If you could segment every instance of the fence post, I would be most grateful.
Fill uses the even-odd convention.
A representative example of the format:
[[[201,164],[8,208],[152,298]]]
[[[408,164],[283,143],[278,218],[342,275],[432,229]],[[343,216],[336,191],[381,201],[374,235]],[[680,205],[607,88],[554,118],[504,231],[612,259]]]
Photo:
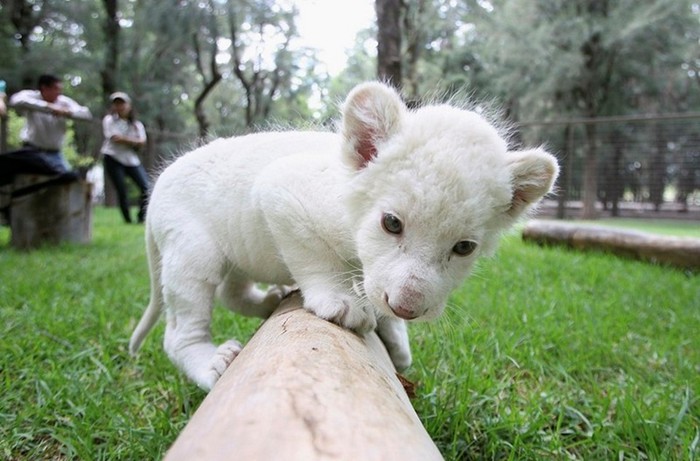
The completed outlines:
[[[283,459],[287,461],[342,460],[412,460],[419,461],[441,460],[442,456],[423,427],[411,404],[383,345],[375,333],[362,337],[315,316],[301,308],[301,296],[293,295],[265,322],[210,392],[166,455],[166,461],[203,459],[210,460],[266,460]]]
[[[566,205],[568,201],[571,188],[571,180],[573,172],[573,160],[575,155],[573,139],[574,127],[572,124],[567,124],[565,129],[566,145],[566,166],[563,170],[563,173],[560,177],[565,183],[564,187],[560,189],[558,197],[557,212],[557,219],[566,219]]]

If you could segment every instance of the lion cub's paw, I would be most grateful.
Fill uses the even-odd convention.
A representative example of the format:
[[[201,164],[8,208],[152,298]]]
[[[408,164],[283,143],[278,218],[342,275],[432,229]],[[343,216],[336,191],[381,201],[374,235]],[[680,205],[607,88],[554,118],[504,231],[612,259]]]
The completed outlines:
[[[305,304],[306,308],[320,317],[361,334],[366,333],[375,329],[377,324],[375,313],[372,309],[357,302],[354,297],[347,295],[338,295],[334,296],[305,296]]]
[[[377,325],[376,315],[372,309],[365,306],[360,306],[356,305],[346,310],[338,323],[342,326],[357,332],[363,334],[373,331]]]
[[[240,352],[242,348],[241,344],[235,340],[228,340],[217,347],[215,353],[210,360],[206,381],[209,389],[211,389]]]

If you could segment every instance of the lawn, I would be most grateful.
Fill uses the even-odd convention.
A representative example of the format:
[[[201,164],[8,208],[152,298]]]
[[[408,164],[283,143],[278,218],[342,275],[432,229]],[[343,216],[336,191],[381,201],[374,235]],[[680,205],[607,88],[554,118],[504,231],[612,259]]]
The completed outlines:
[[[542,248],[522,243],[516,234],[506,238],[496,257],[482,262],[474,276],[451,298],[449,311],[438,323],[411,326],[415,363],[405,375],[419,385],[414,406],[447,460],[496,459],[538,460],[543,459],[696,459],[700,443],[700,287],[698,275],[597,253],[585,254],[558,248]],[[23,253],[7,249],[7,229],[0,229],[0,383],[0,457],[13,460],[70,459],[160,459],[205,395],[180,376],[161,351],[162,324],[148,337],[138,359],[129,358],[126,349],[129,336],[148,299],[148,278],[143,248],[143,227],[122,224],[116,210],[96,209],[94,242],[87,246],[69,245]],[[215,315],[215,335],[219,340],[232,336],[246,341],[259,322],[234,316],[220,308]],[[675,226],[665,224],[667,234]]]

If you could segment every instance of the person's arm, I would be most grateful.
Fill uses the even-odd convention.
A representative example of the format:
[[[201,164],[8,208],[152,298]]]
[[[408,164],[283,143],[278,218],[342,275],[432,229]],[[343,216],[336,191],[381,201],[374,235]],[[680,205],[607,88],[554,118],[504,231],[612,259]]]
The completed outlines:
[[[114,141],[114,137],[119,134],[115,130],[113,120],[114,120],[112,115],[107,115],[103,118],[102,123],[103,137],[112,141]]]
[[[83,119],[91,119],[91,114],[88,108],[79,104],[70,98],[60,95],[55,103],[50,103],[41,98],[39,91],[35,90],[23,90],[14,94],[10,99],[10,106],[21,113],[31,110],[49,113],[58,116],[62,116]]]
[[[92,116],[90,110],[86,106],[82,106],[74,100],[64,95],[60,95],[58,99],[56,105],[62,109],[68,112],[61,114],[73,118],[86,119],[90,119]]]
[[[22,90],[10,96],[9,106],[21,113],[31,110],[46,112],[50,112],[49,103],[41,98],[38,91],[32,90]]]
[[[137,136],[134,140],[138,143],[138,147],[141,147],[145,145],[147,140],[147,137],[144,125],[139,121],[135,121],[134,123],[136,127],[137,131]]]
[[[126,145],[132,148],[139,148],[145,145],[146,141],[146,134],[145,129],[142,123],[138,121],[134,121],[134,125],[137,131],[136,135],[131,137],[117,134],[111,136],[110,138],[113,142],[121,144]]]

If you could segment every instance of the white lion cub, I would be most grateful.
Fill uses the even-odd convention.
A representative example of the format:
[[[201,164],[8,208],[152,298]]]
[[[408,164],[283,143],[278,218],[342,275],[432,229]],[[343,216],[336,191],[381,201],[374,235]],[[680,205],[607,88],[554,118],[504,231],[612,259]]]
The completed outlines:
[[[378,83],[365,83],[354,88],[345,101],[339,133],[309,132],[270,132],[217,140],[180,157],[161,174],[152,193],[146,221],[146,242],[151,278],[151,300],[130,341],[130,352],[135,353],[163,309],[166,313],[165,350],[173,362],[203,389],[210,389],[242,348],[234,339],[215,347],[210,336],[211,310],[217,294],[233,312],[266,317],[278,306],[286,286],[296,284],[301,290],[306,308],[320,317],[361,333],[376,329],[399,370],[411,364],[405,320],[434,318],[441,313],[451,291],[462,283],[478,257],[493,251],[501,232],[511,226],[518,217],[550,190],[558,173],[557,161],[543,150],[510,151],[496,129],[475,113],[440,104],[409,111],[393,88]],[[256,281],[274,285],[265,292],[256,287]]]

